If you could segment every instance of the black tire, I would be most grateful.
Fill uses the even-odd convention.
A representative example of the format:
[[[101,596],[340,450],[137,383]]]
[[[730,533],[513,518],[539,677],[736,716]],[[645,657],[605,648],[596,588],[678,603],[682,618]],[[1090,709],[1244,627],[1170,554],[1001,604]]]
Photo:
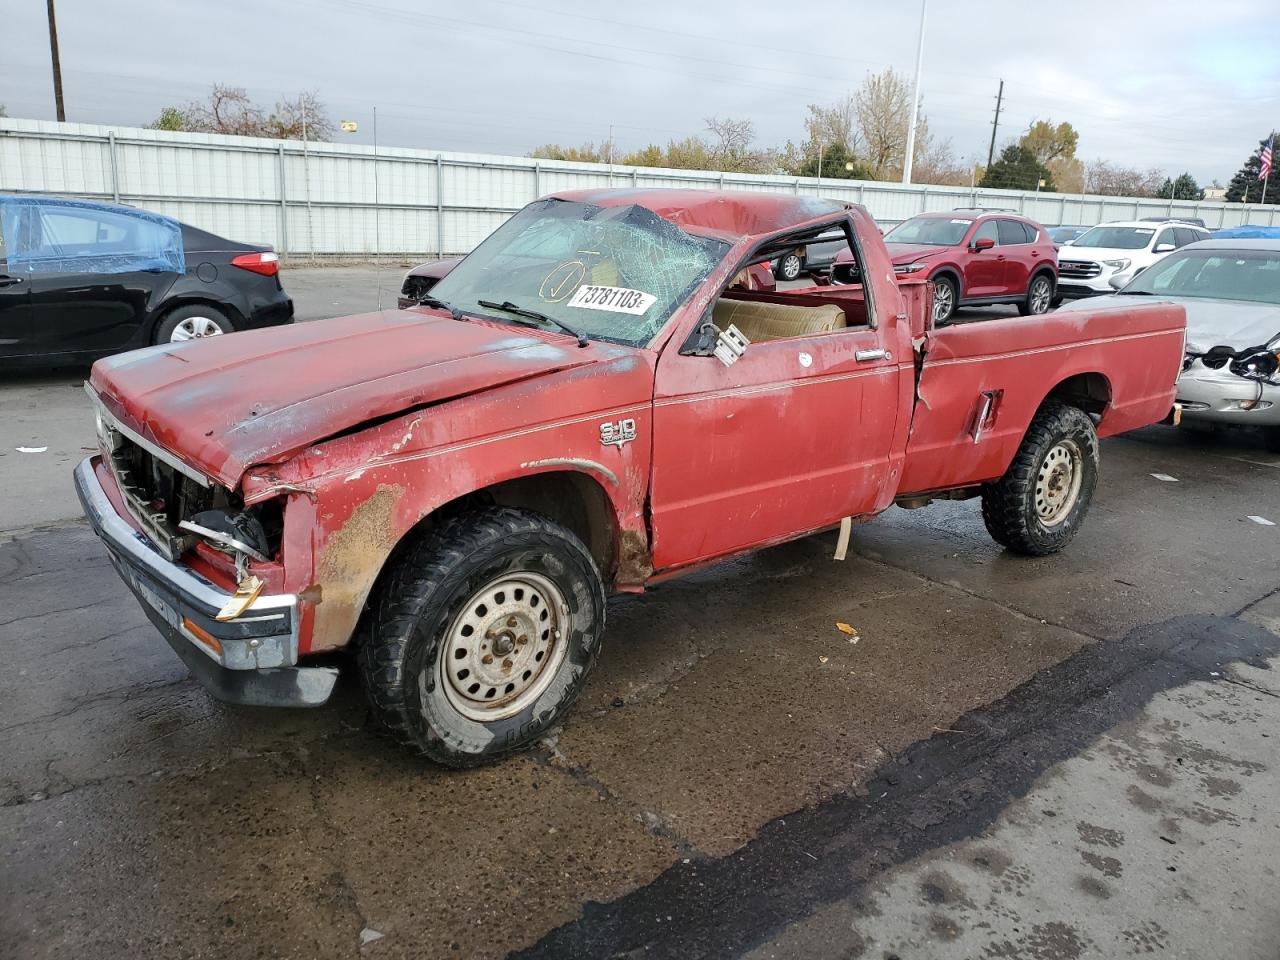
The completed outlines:
[[[152,343],[161,344],[235,332],[236,327],[224,311],[206,304],[191,304],[172,309],[157,326]],[[181,336],[174,338],[180,327],[190,331],[188,336]],[[216,333],[211,331],[216,327]]]
[[[1060,551],[1074,538],[1085,518],[1097,483],[1099,455],[1097,436],[1093,421],[1081,409],[1050,399],[1038,410],[1005,476],[982,490],[982,514],[987,530],[996,541],[1014,553],[1040,557]],[[1072,474],[1063,480],[1063,460],[1072,464]],[[1073,484],[1078,473],[1079,487]]]
[[[1023,316],[1044,314],[1054,306],[1054,300],[1056,293],[1055,286],[1052,275],[1047,272],[1042,272],[1033,276],[1029,284],[1026,297],[1017,304],[1019,314]]]
[[[1280,454],[1280,427],[1268,427],[1263,429],[1263,440],[1265,448],[1270,452]]]
[[[775,278],[779,280],[790,281],[798,279],[803,271],[804,263],[803,259],[797,251],[792,251],[779,258],[774,269]]]
[[[373,603],[369,636],[357,654],[369,699],[379,722],[396,738],[439,763],[458,768],[491,763],[533,743],[571,707],[598,657],[605,623],[604,584],[588,549],[567,529],[533,512],[503,507],[460,513],[423,537],[403,554]],[[496,621],[464,638],[468,618],[492,616]],[[533,659],[538,643],[549,644],[540,671]],[[502,603],[520,604],[523,612],[507,620]],[[567,628],[557,631],[539,628],[549,623]],[[564,603],[554,618],[547,607]],[[533,642],[526,645],[515,634],[530,635]],[[489,655],[489,666],[480,666],[480,654]],[[561,599],[539,584],[550,583]],[[468,694],[462,688],[467,680],[475,694]]]
[[[959,290],[957,282],[948,274],[940,274],[930,279],[935,286],[934,295],[933,323],[935,327],[945,325],[954,317],[957,308],[959,296]]]

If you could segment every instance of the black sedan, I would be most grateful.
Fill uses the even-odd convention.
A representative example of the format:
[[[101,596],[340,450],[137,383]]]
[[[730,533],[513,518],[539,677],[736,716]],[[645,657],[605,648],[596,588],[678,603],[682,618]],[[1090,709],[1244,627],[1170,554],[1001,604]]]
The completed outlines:
[[[188,340],[292,322],[293,305],[280,283],[278,257],[270,247],[231,241],[171,219],[126,206],[51,197],[0,195],[0,367],[85,363],[105,355],[154,344]]]

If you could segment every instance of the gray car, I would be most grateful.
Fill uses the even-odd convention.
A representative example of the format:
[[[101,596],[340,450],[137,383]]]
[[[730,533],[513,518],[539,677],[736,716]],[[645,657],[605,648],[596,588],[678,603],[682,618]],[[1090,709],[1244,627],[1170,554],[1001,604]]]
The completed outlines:
[[[1260,427],[1268,449],[1280,453],[1280,240],[1204,240],[1185,246],[1145,270],[1110,297],[1066,304],[1062,310],[1083,309],[1096,310],[1108,301],[1129,302],[1136,297],[1151,297],[1185,306],[1187,317],[1186,357],[1176,392],[1184,420]]]

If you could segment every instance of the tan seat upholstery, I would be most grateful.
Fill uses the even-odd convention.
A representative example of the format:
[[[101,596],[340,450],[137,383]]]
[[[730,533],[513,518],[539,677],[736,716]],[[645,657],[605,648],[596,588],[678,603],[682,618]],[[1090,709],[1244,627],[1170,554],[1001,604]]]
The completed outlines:
[[[845,313],[836,304],[825,304],[818,306],[808,306],[728,299],[717,300],[713,312],[713,322],[722,332],[732,323],[753,343],[829,332],[846,326]]]

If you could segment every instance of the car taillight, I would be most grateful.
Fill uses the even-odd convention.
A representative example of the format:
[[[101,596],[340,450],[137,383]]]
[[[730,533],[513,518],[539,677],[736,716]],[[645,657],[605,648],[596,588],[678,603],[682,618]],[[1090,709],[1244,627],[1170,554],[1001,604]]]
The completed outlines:
[[[243,254],[235,257],[231,260],[231,264],[245,270],[266,276],[273,276],[278,274],[279,269],[278,256],[275,252],[268,251]]]

